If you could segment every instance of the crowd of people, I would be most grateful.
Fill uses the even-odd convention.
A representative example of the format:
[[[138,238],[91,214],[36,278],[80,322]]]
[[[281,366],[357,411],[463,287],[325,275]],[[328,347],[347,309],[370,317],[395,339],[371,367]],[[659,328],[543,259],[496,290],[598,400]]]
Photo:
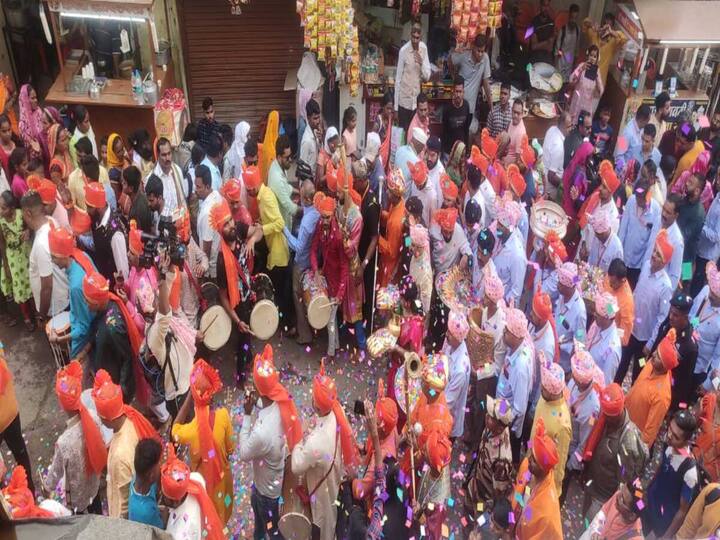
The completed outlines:
[[[297,142],[283,133],[278,112],[270,112],[261,138],[246,121],[233,128],[216,120],[212,98],[203,101],[204,117],[188,125],[179,146],[141,130],[95,138],[88,109],[42,107],[31,85],[20,87],[17,112],[8,106],[0,117],[0,214],[3,323],[14,327],[19,312],[27,333],[44,329],[58,363],[54,390],[67,419],[46,475],[34,479],[8,362],[0,357],[0,432],[17,464],[2,492],[15,519],[100,512],[165,529],[176,539],[224,538],[235,512],[231,455],[251,464],[254,538],[282,538],[283,507],[291,496],[309,506],[314,538],[447,538],[451,526],[469,537],[554,539],[568,536],[560,516],[569,490],[582,489],[582,538],[705,538],[720,529],[720,405],[716,402],[720,383],[720,185],[717,174],[720,112],[701,130],[686,116],[669,126],[670,95],[657,95],[654,112],[644,104],[617,136],[602,98],[610,56],[623,40],[607,14],[600,25],[582,24],[593,43],[579,62],[577,8],[571,6],[568,26],[555,30],[548,0],[542,0],[530,42],[532,55],[543,60],[561,43],[560,69],[575,92],[541,143],[528,140],[523,121],[525,106],[504,82],[494,105],[490,96],[491,65],[484,36],[449,58],[455,73],[453,97],[435,131],[421,84],[427,76],[427,50],[415,25],[401,55],[403,67],[363,145],[358,139],[356,109],[345,110],[340,131],[325,124],[319,102],[306,99]],[[279,333],[303,346],[328,338],[312,384],[313,426],[305,429],[292,389],[282,382],[283,357],[253,336],[250,317],[268,275],[280,317]],[[371,357],[384,368],[375,399],[356,403],[352,413],[364,419],[366,443],[353,428],[346,393],[325,370],[343,349],[354,366]],[[199,323],[208,306],[210,288],[232,324],[235,379],[222,382]],[[308,290],[326,292],[329,315],[325,331],[308,324]],[[243,390],[241,427],[215,398],[225,384]],[[565,214],[567,225],[539,228],[536,209],[550,200]],[[393,126],[406,129],[406,144],[393,148]]]

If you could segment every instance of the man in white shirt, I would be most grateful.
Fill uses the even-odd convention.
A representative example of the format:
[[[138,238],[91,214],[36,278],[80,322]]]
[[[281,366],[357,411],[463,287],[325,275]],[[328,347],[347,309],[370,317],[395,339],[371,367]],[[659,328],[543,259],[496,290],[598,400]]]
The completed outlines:
[[[445,391],[445,395],[449,409],[453,417],[453,427],[450,436],[454,439],[464,434],[466,406],[471,369],[467,346],[465,340],[469,331],[469,326],[466,315],[456,311],[451,311],[448,317],[448,327],[442,351],[448,356],[448,381]]]
[[[416,164],[409,163],[408,166],[412,179],[412,183],[410,192],[410,196],[415,196],[422,202],[423,208],[423,220],[425,225],[429,226],[431,222],[432,216],[437,208],[437,195],[434,188],[428,180],[428,170],[425,161],[419,160]]]
[[[542,159],[546,175],[546,180],[544,184],[545,190],[549,200],[558,201],[558,189],[562,183],[564,155],[564,141],[566,136],[572,127],[572,119],[568,111],[563,111],[558,118],[557,125],[551,126],[546,133],[543,143],[542,150]]]
[[[617,234],[613,232],[611,227],[610,216],[607,212],[598,212],[588,217],[588,223],[593,230],[589,232],[590,240],[585,254],[584,245],[581,251],[581,259],[587,259],[589,266],[597,266],[605,272],[607,272],[611,262],[616,258],[623,258],[623,246]]]
[[[398,56],[395,84],[394,101],[395,109],[398,113],[400,126],[407,131],[414,114],[417,105],[416,101],[421,89],[421,83],[430,79],[431,67],[428,55],[427,46],[421,40],[422,26],[417,22],[412,25],[410,37],[410,41],[404,44],[400,49]]]
[[[491,217],[489,211],[489,207],[493,205],[494,201],[494,192],[490,186],[493,197],[490,201],[486,201],[484,194],[488,191],[483,189],[483,184],[489,183],[487,179],[483,177],[481,171],[474,164],[469,164],[467,170],[467,184],[468,188],[464,198],[462,208],[466,208],[467,203],[471,199],[477,202],[481,212],[481,217],[480,224],[481,228],[485,228],[489,226],[491,221]]]
[[[186,181],[183,176],[181,169],[172,161],[172,147],[170,142],[166,137],[162,137],[156,142],[157,164],[153,170],[153,174],[160,178],[163,184],[163,195],[166,210],[171,214],[175,212],[178,208],[187,208],[186,198],[189,194],[186,191]]]
[[[219,190],[222,184],[222,177],[219,166],[222,161],[222,140],[219,134],[216,133],[211,136],[211,139],[207,149],[205,158],[200,162],[210,170],[212,178],[212,188],[215,190]]]
[[[682,272],[682,262],[684,250],[684,239],[681,231],[677,223],[678,212],[680,207],[684,202],[682,197],[675,193],[670,193],[662,207],[661,221],[662,229],[667,230],[668,239],[673,247],[673,255],[666,269],[670,282],[672,292],[677,288]],[[657,234],[650,240],[654,245]]]
[[[44,213],[42,201],[39,194],[33,190],[23,196],[21,203],[23,219],[28,228],[34,232],[34,239],[29,258],[29,274],[30,284],[39,319],[41,323],[46,319],[66,310],[69,305],[69,282],[66,272],[53,263],[51,257],[48,238],[50,227],[50,220]]]
[[[306,103],[306,113],[307,125],[302,136],[299,153],[299,159],[308,165],[312,171],[312,177],[315,177],[317,162],[319,151],[319,141],[323,140],[321,129],[321,113],[319,104],[312,98]]]
[[[517,226],[521,216],[522,210],[517,202],[510,200],[502,200],[497,211],[496,245],[496,251],[493,258],[498,275],[502,281],[505,292],[505,298],[508,303],[512,300],[517,306],[522,295],[527,263],[526,251],[522,241],[522,235]]]
[[[413,182],[409,166],[411,164],[415,164],[420,160],[420,156],[424,151],[428,138],[424,131],[420,128],[414,128],[413,132],[409,134],[408,144],[399,147],[396,152],[395,157],[395,166],[401,170],[405,184],[405,200],[410,197],[411,186]]]
[[[450,57],[450,61],[458,70],[459,75],[465,79],[465,98],[468,102],[472,119],[469,130],[471,134],[478,131],[479,123],[475,114],[475,110],[481,85],[482,86],[487,104],[488,111],[492,110],[492,96],[489,82],[491,77],[490,60],[485,50],[487,41],[485,34],[480,34],[475,37],[471,50],[460,52],[454,50]]]
[[[616,375],[621,356],[622,348],[615,319],[619,310],[617,300],[610,292],[598,293],[594,298],[595,320],[588,331],[586,342],[586,347],[599,369],[603,372],[605,385],[611,384]]]
[[[440,138],[432,134],[427,141],[425,155],[425,159],[428,171],[428,183],[433,186],[436,196],[436,208],[441,208],[443,203],[443,197],[440,183],[442,178],[445,173],[445,169],[440,159],[440,154],[442,150]]]
[[[220,236],[209,223],[210,211],[214,205],[222,200],[222,195],[212,187],[212,176],[210,171],[206,166],[201,164],[195,168],[195,191],[200,201],[200,206],[197,221],[197,226],[198,240],[203,251],[208,257],[209,263],[209,275],[214,278],[217,273],[217,256],[219,248]]]

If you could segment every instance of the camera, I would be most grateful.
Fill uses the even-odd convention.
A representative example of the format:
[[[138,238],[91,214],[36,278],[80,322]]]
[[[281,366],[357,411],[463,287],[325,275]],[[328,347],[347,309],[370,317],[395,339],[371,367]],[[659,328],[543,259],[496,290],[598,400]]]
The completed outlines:
[[[156,258],[164,253],[168,253],[171,263],[179,268],[183,267],[187,250],[186,245],[178,239],[177,233],[175,225],[170,216],[161,216],[158,225],[158,236],[142,233],[142,239],[144,243],[143,252],[139,258],[139,263],[142,268],[148,269],[154,266]]]

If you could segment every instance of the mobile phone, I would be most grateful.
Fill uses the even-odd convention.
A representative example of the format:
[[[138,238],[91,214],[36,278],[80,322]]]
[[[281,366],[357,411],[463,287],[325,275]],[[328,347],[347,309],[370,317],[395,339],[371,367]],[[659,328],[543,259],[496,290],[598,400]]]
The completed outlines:
[[[586,69],[585,73],[585,77],[589,79],[594,81],[597,77],[598,73],[598,65],[596,64],[592,64]]]
[[[360,416],[365,416],[365,409],[364,402],[361,400],[355,400],[354,407],[354,414]]]

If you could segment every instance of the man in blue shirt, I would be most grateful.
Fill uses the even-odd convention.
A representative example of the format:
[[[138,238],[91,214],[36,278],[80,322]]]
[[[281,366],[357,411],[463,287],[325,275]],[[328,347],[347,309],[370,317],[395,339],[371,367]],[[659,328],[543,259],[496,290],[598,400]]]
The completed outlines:
[[[624,141],[621,145],[620,138],[616,144],[615,157],[616,162],[621,158],[626,163],[638,154],[642,146],[642,135],[644,127],[649,123],[651,112],[650,108],[647,104],[643,104],[638,109],[634,117],[626,126],[622,133]]]
[[[306,180],[302,183],[300,192],[303,209],[303,216],[299,226],[298,235],[294,236],[286,225],[284,232],[289,247],[295,254],[294,264],[292,269],[293,291],[293,297],[296,315],[298,334],[296,340],[298,344],[304,345],[312,342],[312,334],[306,316],[306,308],[303,304],[302,297],[303,293],[302,280],[304,272],[310,268],[310,251],[313,235],[320,215],[313,204],[315,189],[314,185],[310,180]]]
[[[622,216],[618,236],[623,246],[624,260],[628,269],[628,280],[633,288],[636,285],[643,263],[649,260],[652,254],[653,245],[650,241],[658,232],[661,222],[661,209],[658,203],[650,196],[648,184],[640,181],[636,185],[634,194],[629,198]]]
[[[656,127],[652,124],[648,124],[643,127],[641,138],[641,145],[635,154],[631,157],[636,160],[639,164],[643,165],[647,160],[651,160],[655,163],[656,167],[660,166],[661,155],[659,150],[655,147]],[[638,179],[640,176],[640,172],[638,172]]]

